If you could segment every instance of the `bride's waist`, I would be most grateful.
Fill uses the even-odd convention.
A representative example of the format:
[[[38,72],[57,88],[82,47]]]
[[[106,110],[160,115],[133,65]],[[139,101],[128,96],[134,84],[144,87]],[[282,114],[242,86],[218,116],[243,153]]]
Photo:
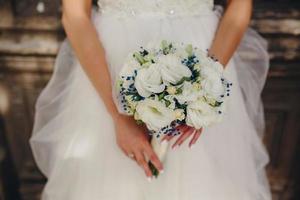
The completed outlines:
[[[139,16],[145,17],[149,16],[150,17],[170,17],[187,16],[191,16],[207,14],[212,13],[213,9],[213,4],[205,3],[201,3],[201,1],[195,1],[199,3],[192,4],[178,5],[151,5],[151,6],[135,4],[133,5],[126,5],[104,6],[100,7],[98,11],[102,14],[100,15],[119,17],[123,18],[132,17],[141,17]]]

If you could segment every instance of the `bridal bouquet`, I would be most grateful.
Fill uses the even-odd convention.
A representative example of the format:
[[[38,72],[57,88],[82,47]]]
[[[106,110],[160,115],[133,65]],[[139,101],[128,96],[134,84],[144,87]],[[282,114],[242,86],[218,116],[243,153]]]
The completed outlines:
[[[128,115],[132,115],[137,122],[145,124],[152,138],[151,145],[161,161],[163,161],[168,147],[168,143],[160,143],[161,136],[166,134],[170,135],[179,134],[175,130],[176,126],[183,124],[199,129],[211,125],[220,121],[224,113],[226,104],[226,98],[229,94],[231,84],[223,77],[223,66],[217,61],[212,58],[207,56],[207,52],[201,50],[188,44],[169,42],[163,40],[158,44],[152,43],[135,52],[130,53],[120,72],[117,82],[117,87],[123,111]],[[158,177],[158,171],[150,161],[148,162],[154,176]]]

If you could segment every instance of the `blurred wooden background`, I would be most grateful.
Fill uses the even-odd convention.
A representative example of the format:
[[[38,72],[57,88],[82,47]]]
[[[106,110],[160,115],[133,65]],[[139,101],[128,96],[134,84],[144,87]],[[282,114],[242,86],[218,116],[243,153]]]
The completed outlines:
[[[35,166],[28,143],[32,126],[34,111],[34,104],[37,96],[49,79],[51,75],[54,59],[64,35],[60,22],[60,4],[58,0],[0,0],[0,199],[11,200],[37,200],[44,185],[45,179]],[[300,133],[300,74],[300,0],[256,0],[254,9],[252,26],[262,34],[268,40],[271,59],[271,68],[268,76],[268,80],[263,95],[266,113],[267,127],[265,138],[265,142],[272,160],[268,166],[268,175],[272,186],[273,200],[300,200],[300,185],[299,181],[300,159],[299,137]]]

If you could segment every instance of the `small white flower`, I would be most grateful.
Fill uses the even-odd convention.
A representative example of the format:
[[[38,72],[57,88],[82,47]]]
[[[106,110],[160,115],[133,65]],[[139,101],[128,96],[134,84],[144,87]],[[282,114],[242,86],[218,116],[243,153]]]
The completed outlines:
[[[196,82],[195,81],[192,85],[194,90],[196,90],[200,91],[201,87],[201,84]]]
[[[174,95],[175,94],[177,90],[176,87],[172,86],[168,86],[167,88],[167,92],[172,95]]]
[[[187,106],[187,112],[186,121],[187,125],[194,127],[197,129],[199,129],[202,127],[206,127],[218,121],[219,121],[220,114],[218,114],[216,110],[211,106],[205,102],[201,99],[197,100],[198,101],[193,102]]]
[[[125,99],[130,109],[130,113],[133,113],[134,109],[135,110],[137,103],[138,102],[133,100],[133,95],[125,95]]]
[[[162,78],[160,73],[156,64],[152,64],[147,68],[143,68],[139,70],[138,69],[137,75],[135,79],[134,85],[140,95],[144,97],[148,97],[153,93],[158,93],[162,92],[165,88],[165,86],[162,82]]]
[[[198,71],[200,71],[201,65],[198,63],[194,65],[194,69]]]
[[[182,109],[176,109],[175,111],[175,115],[176,119],[180,120],[180,121],[184,119],[185,119],[185,117],[184,110]]]
[[[171,124],[171,122],[175,120],[175,115],[174,111],[166,107],[165,104],[159,101],[151,99],[145,99],[145,100],[138,102],[137,106],[136,107],[136,114],[135,118],[144,122],[149,130],[158,131],[162,128]]]
[[[192,74],[189,68],[181,63],[181,58],[177,56],[172,54],[167,54],[169,55],[163,55],[159,57],[157,62],[160,66],[160,70],[162,77],[163,81],[166,83],[170,83],[175,84],[179,82],[183,77],[190,77]]]

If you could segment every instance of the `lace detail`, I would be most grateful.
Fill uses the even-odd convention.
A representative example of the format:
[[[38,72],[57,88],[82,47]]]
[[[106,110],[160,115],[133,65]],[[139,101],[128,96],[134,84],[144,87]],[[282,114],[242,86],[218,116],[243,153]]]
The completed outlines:
[[[104,14],[111,14],[116,15],[120,17],[129,16],[133,16],[141,14],[145,15],[172,16],[191,15],[195,15],[200,13],[204,10],[211,10],[213,7],[213,0],[98,0],[98,4],[100,8],[100,12]]]

